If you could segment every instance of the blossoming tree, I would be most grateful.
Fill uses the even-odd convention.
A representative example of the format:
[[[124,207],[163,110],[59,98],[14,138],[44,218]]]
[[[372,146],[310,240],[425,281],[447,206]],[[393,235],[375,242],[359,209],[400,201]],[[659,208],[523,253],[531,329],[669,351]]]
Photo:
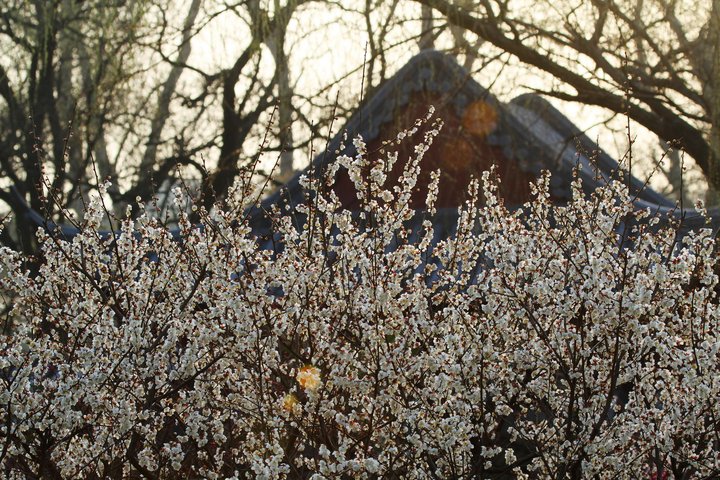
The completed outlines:
[[[68,243],[43,234],[40,274],[30,277],[17,253],[2,251],[2,288],[14,296],[14,306],[0,345],[0,469],[6,478],[168,478],[172,477],[301,478],[705,478],[720,475],[720,334],[714,240],[708,229],[679,238],[675,227],[635,209],[622,183],[612,183],[587,199],[576,181],[574,199],[565,206],[550,205],[547,175],[534,186],[535,199],[518,211],[509,211],[497,196],[491,173],[472,184],[465,204],[458,210],[456,235],[437,241],[432,227],[438,175],[434,175],[420,232],[409,230],[407,221],[417,214],[408,205],[422,157],[434,137],[430,129],[405,165],[399,185],[386,185],[386,173],[397,157],[368,158],[361,139],[355,140],[359,155],[337,159],[355,183],[361,210],[343,212],[331,188],[335,170],[305,181],[309,200],[291,216],[279,208],[271,214],[279,246],[273,251],[261,248],[242,211],[253,194],[240,195],[236,207],[202,214],[204,229],[181,217],[182,241],[175,241],[159,221],[147,215],[125,220],[113,239],[95,233],[105,213],[100,195],[89,206],[82,233]]]

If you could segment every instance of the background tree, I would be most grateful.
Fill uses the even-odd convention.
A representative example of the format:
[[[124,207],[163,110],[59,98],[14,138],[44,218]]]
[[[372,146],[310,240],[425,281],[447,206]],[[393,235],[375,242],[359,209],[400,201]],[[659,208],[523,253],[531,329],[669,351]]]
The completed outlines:
[[[720,187],[719,161],[720,157],[720,89],[717,82],[720,77],[719,3],[691,0],[648,0],[543,1],[524,4],[505,0],[482,0],[469,3],[444,0],[415,0],[424,7],[433,9],[455,28],[464,28],[496,49],[511,55],[525,66],[548,75],[551,80],[541,92],[561,100],[595,105],[630,118],[666,141],[682,147],[695,161],[716,192]],[[717,192],[710,199],[717,203]]]
[[[63,220],[66,212],[82,212],[87,192],[108,178],[113,186],[107,192],[109,203],[118,213],[138,200],[147,201],[181,179],[196,179],[206,207],[226,197],[238,173],[257,159],[260,149],[257,145],[266,130],[277,127],[262,148],[266,152],[280,151],[279,176],[286,179],[293,170],[292,150],[308,142],[309,132],[296,145],[292,122],[299,109],[294,106],[291,70],[284,36],[303,0],[265,2],[260,0],[232,3],[195,0],[188,3],[165,1],[99,2],[15,0],[0,7],[0,175],[8,180],[2,187],[15,187],[19,196],[3,188],[0,195],[17,217],[16,228],[6,232],[4,242],[29,253],[35,250],[32,226],[22,221],[25,202],[53,220]],[[209,45],[207,39],[216,29],[234,33],[219,45]],[[315,117],[314,130],[325,125],[322,110],[304,118]],[[222,49],[225,55],[210,55]]]
[[[186,2],[137,0],[129,2],[10,0],[0,8],[0,173],[6,180],[2,187],[16,186],[23,201],[3,190],[0,196],[20,218],[24,201],[54,220],[62,220],[64,209],[81,213],[87,192],[108,177],[114,185],[107,193],[108,204],[119,213],[138,199],[146,201],[181,181],[196,188],[207,208],[226,197],[239,173],[255,164],[264,175],[277,160],[276,179],[285,181],[306,158],[299,151],[312,151],[312,139],[324,139],[335,116],[339,125],[401,65],[422,48],[439,48],[455,54],[480,82],[501,96],[498,87],[513,84],[512,97],[528,72],[544,81],[532,86],[559,99],[599,106],[616,115],[625,114],[666,141],[678,141],[711,180],[719,149],[717,83],[718,5],[697,0],[571,1],[516,3],[503,0],[344,0],[340,2],[297,0],[190,1]],[[31,228],[19,221],[16,229],[7,229],[3,242],[28,252],[35,250]],[[677,185],[681,172],[680,155],[672,155],[668,175]],[[515,83],[496,82],[513,74]]]

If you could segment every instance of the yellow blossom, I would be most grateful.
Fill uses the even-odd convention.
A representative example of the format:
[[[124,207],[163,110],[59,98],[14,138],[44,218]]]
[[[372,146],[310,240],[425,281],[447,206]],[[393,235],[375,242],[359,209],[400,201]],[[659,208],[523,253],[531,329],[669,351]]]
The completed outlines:
[[[297,397],[293,394],[290,393],[285,395],[283,399],[282,405],[283,409],[289,412],[293,412],[294,408],[298,403],[298,401]]]
[[[306,365],[299,370],[297,374],[296,379],[302,388],[309,391],[314,391],[318,389],[321,384],[320,371],[316,366]]]

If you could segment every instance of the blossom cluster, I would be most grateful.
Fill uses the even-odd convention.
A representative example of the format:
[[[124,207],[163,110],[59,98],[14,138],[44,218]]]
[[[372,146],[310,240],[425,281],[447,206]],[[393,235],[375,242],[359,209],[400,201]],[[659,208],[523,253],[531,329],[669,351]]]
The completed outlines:
[[[358,189],[359,211],[344,211],[331,187],[335,174],[304,180],[309,200],[291,215],[270,211],[278,249],[264,249],[240,207],[202,213],[204,228],[197,228],[182,215],[178,242],[158,220],[144,214],[126,220],[112,239],[95,234],[104,214],[100,196],[89,205],[82,233],[69,243],[42,233],[42,262],[36,275],[25,272],[23,259],[9,249],[1,252],[2,288],[13,295],[12,329],[0,339],[0,470],[5,478],[319,478],[707,478],[720,475],[720,319],[714,238],[708,229],[682,236],[672,224],[635,208],[623,183],[612,183],[585,197],[578,179],[568,205],[551,205],[547,174],[534,185],[534,199],[516,211],[505,207],[490,174],[472,183],[452,237],[437,239],[434,229],[438,174],[429,190],[426,212],[416,213],[408,205],[422,157],[434,138],[432,129],[420,142],[397,184],[388,185],[386,173],[398,157],[371,158],[357,138],[358,156],[338,159]]]

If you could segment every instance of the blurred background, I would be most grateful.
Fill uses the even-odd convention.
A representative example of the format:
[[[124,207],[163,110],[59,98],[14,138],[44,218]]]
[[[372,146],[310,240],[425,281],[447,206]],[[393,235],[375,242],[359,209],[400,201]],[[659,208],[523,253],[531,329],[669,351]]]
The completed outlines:
[[[428,48],[452,54],[474,79],[504,103],[525,92],[542,93],[580,129],[640,178],[671,199],[692,203],[698,197],[717,205],[720,177],[720,2],[709,0],[379,0],[354,1],[265,0],[229,1],[206,0],[5,0],[0,9],[0,209],[16,218],[0,239],[5,245],[31,253],[35,248],[32,225],[18,220],[27,206],[58,223],[80,218],[88,195],[104,180],[112,182],[105,199],[110,210],[120,215],[137,202],[156,203],[160,213],[167,211],[167,191],[181,184],[209,208],[229,195],[234,181],[252,169],[254,182],[268,182],[269,190],[286,181],[324,149],[327,139],[337,133],[353,112],[414,55]]]

